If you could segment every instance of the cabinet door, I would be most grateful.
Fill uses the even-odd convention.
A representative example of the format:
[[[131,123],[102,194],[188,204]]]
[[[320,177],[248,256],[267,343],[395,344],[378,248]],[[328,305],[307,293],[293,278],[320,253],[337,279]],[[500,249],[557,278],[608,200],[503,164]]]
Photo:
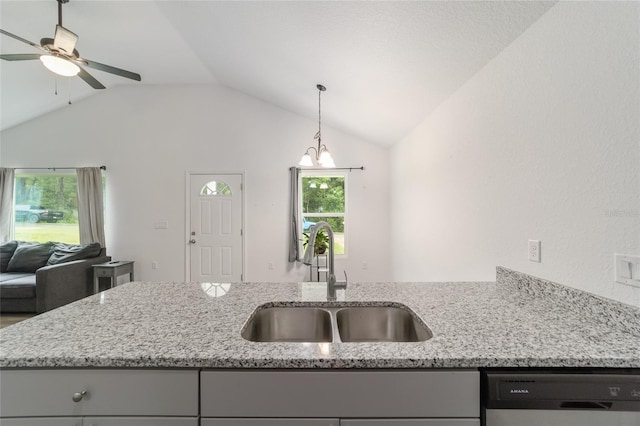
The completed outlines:
[[[348,420],[341,420],[340,426],[480,426],[480,419],[350,419]]]
[[[64,417],[50,418],[40,417],[38,418],[4,418],[0,419],[0,425],[3,426],[82,426],[82,418]]]
[[[70,416],[110,416],[114,415],[131,416],[198,416],[198,372],[183,370],[150,370],[102,369],[92,370],[58,369],[54,370],[0,370],[0,412],[7,417]],[[86,393],[80,397],[81,391]]]
[[[85,417],[83,420],[83,426],[197,426],[198,422],[197,418],[155,417]]]
[[[207,417],[232,418],[236,417],[279,418],[285,417],[302,418],[480,418],[480,387],[478,371],[430,370],[377,370],[319,371],[315,370],[283,371],[260,370],[252,371],[212,371],[201,372],[201,415]]]
[[[253,418],[249,419],[235,418],[202,418],[200,426],[339,426],[341,422],[337,419],[304,419],[288,418],[284,419],[274,418]]]

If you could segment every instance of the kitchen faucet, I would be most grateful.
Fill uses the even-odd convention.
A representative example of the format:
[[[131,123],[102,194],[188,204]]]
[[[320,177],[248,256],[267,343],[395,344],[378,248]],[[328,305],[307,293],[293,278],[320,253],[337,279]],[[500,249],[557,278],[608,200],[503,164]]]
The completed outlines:
[[[313,257],[316,235],[320,229],[326,229],[329,240],[329,270],[327,280],[327,301],[336,301],[336,289],[346,289],[348,284],[346,280],[343,282],[336,282],[336,279],[334,271],[334,261],[335,257],[334,250],[334,237],[333,232],[330,226],[327,222],[322,221],[319,222],[311,228],[306,250],[304,256],[303,263],[311,266]]]

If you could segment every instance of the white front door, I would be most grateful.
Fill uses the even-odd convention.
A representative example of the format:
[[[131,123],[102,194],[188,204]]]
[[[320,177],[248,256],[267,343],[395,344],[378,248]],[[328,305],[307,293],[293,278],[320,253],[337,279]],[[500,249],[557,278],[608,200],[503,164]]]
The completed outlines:
[[[243,205],[242,189],[243,176],[239,174],[194,174],[189,174],[190,186],[189,223],[190,229],[188,237],[189,281],[198,282],[235,282],[242,281],[243,255],[243,242],[242,227]]]

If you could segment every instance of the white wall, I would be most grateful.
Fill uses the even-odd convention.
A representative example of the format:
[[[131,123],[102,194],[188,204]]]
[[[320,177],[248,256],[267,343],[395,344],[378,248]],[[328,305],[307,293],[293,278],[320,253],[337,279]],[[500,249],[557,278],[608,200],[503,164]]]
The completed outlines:
[[[67,107],[5,131],[0,136],[0,165],[8,167],[89,166],[106,165],[107,195],[106,229],[108,253],[116,259],[136,260],[136,280],[185,280],[185,171],[245,171],[245,207],[246,281],[296,281],[304,277],[308,267],[291,268],[287,261],[289,186],[288,167],[296,165],[307,146],[312,145],[317,123],[242,94],[216,85],[191,86],[131,86],[115,87]],[[388,150],[379,147],[323,126],[323,140],[329,147],[339,167],[365,166],[366,170],[350,172],[349,181],[350,240],[348,258],[336,261],[337,272],[347,268],[351,281],[382,281],[390,279],[388,208],[389,177]],[[169,230],[153,230],[153,222],[168,221]],[[158,261],[159,269],[151,270],[151,261]],[[367,262],[368,269],[362,270],[362,262]],[[268,263],[273,263],[275,269],[269,270]]]
[[[608,297],[640,306],[640,289],[613,283],[613,252],[640,255],[640,57],[640,4],[636,2],[563,2],[556,5],[391,150],[391,174],[392,272],[395,280],[495,280],[495,265],[500,265]],[[542,240],[542,264],[527,261],[527,239]]]

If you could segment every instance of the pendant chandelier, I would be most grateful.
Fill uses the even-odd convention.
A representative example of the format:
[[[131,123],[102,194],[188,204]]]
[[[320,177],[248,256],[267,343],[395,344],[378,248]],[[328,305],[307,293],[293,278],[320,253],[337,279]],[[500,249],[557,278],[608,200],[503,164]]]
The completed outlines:
[[[314,137],[318,143],[317,148],[313,146],[308,147],[305,153],[302,157],[299,163],[300,166],[309,167],[314,166],[313,156],[309,153],[313,150],[315,161],[319,166],[326,168],[335,168],[335,164],[326,145],[322,144],[321,135],[321,92],[326,91],[326,87],[320,84],[315,85],[319,91],[318,96],[318,131]]]

